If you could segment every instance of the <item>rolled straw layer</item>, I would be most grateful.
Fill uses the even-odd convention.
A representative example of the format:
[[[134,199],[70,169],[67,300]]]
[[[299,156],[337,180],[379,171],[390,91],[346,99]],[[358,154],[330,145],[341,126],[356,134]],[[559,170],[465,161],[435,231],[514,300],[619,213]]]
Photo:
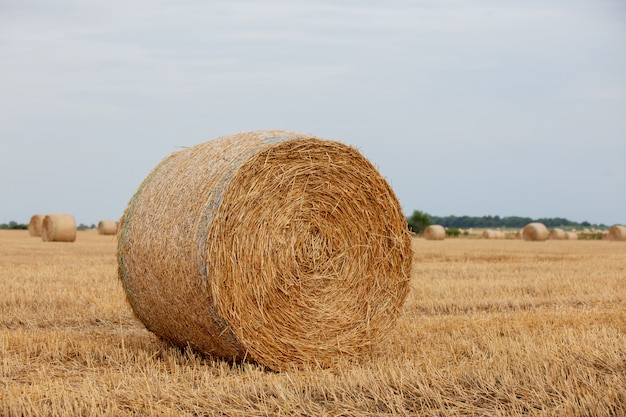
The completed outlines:
[[[618,241],[626,241],[626,227],[624,226],[618,225],[614,225],[609,229],[608,238],[609,240]]]
[[[118,224],[115,220],[100,220],[97,227],[98,234],[103,235],[113,235],[117,234]]]
[[[527,241],[544,241],[548,239],[549,234],[548,230],[544,224],[539,222],[533,222],[528,224],[524,227],[522,231],[523,239]]]
[[[233,360],[252,360],[275,370],[312,363],[330,367],[341,356],[359,358],[389,335],[408,293],[412,253],[409,231],[397,198],[385,180],[357,150],[340,143],[291,132],[262,130],[223,137],[171,154],[149,174],[130,201],[121,220],[118,245],[119,276],[135,314],[149,330],[179,346],[189,346],[200,352]]]
[[[42,214],[36,214],[31,217],[31,218],[28,225],[29,236],[39,237],[41,236],[41,232],[43,220],[46,216]]]
[[[446,232],[443,226],[439,225],[430,225],[425,228],[424,232],[424,236],[426,240],[444,240],[446,236]]]
[[[42,223],[42,227],[41,236],[43,241],[48,242],[74,242],[76,238],[76,232],[77,228],[74,216],[70,214],[51,214],[46,215]]]

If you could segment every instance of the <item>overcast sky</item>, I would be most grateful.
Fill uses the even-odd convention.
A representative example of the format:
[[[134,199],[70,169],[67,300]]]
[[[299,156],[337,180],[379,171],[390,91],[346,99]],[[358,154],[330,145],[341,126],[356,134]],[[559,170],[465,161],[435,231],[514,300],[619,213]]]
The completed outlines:
[[[232,1],[192,0],[0,0],[0,223],[13,220],[26,224],[34,213],[66,212],[74,214],[78,223],[97,224],[98,220],[119,218],[135,190],[151,169],[171,152],[219,137],[248,130],[281,129],[302,132],[356,146],[392,185],[407,216],[417,209],[435,215],[559,217],[608,225],[626,222],[626,4],[623,0],[460,1],[456,0]]]

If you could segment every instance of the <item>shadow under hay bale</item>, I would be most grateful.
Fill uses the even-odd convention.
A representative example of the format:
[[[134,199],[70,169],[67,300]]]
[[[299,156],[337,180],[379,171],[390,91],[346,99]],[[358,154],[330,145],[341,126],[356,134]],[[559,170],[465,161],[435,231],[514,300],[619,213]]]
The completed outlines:
[[[203,353],[233,360],[251,360],[275,370],[312,364],[331,367],[340,357],[361,358],[390,334],[408,293],[412,255],[410,233],[396,196],[384,178],[358,151],[341,143],[292,132],[258,131],[223,137],[172,154],[155,167],[132,197],[121,220],[118,243],[119,276],[134,312],[149,330],[177,345],[188,346]]]
[[[41,237],[44,242],[74,242],[76,239],[76,234],[77,228],[74,216],[70,214],[50,214],[45,216],[42,225]]]

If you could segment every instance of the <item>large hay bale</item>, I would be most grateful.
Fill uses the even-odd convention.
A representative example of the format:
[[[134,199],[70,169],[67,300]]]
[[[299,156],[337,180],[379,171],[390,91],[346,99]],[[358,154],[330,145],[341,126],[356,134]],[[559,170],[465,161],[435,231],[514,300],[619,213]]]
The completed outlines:
[[[559,228],[554,228],[549,231],[549,239],[556,240],[562,240],[567,239],[566,233],[563,229]]]
[[[42,230],[41,232],[42,240],[46,242],[74,242],[76,238],[76,232],[77,228],[74,216],[70,214],[51,214],[46,215],[42,223]]]
[[[357,150],[340,143],[285,131],[259,131],[226,136],[174,153],[158,164],[138,188],[122,216],[118,238],[119,276],[135,314],[149,330],[178,346],[188,346],[203,353],[233,360],[252,360],[275,370],[314,364],[331,367],[340,357],[361,358],[390,334],[408,293],[412,255],[410,233],[397,198],[387,182]]]
[[[548,239],[549,234],[548,230],[544,224],[539,222],[533,222],[528,224],[523,228],[522,233],[523,239],[527,241],[544,241]]]
[[[444,240],[446,236],[446,232],[443,226],[439,225],[430,225],[425,228],[424,233],[424,238],[427,240]]]
[[[608,234],[608,238],[609,240],[618,241],[626,241],[626,227],[624,226],[618,225],[614,225],[609,229]]]
[[[118,222],[114,220],[100,220],[97,227],[98,234],[103,235],[113,235],[117,234],[118,226]]]
[[[29,235],[35,237],[39,237],[41,236],[42,224],[45,217],[45,215],[43,214],[36,214],[31,217],[28,226]]]
[[[578,233],[574,231],[570,231],[565,233],[565,239],[568,240],[578,240]]]

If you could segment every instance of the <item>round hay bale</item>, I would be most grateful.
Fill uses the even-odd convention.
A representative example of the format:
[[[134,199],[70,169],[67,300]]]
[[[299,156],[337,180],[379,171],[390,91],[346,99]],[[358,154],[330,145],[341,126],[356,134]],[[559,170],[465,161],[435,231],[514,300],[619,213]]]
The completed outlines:
[[[506,237],[505,236],[504,232],[498,230],[494,230],[488,229],[482,232],[482,237],[486,239],[503,239]]]
[[[548,230],[544,224],[539,222],[533,222],[528,224],[523,228],[522,233],[523,239],[527,241],[544,241],[548,239],[549,234]]]
[[[98,234],[103,235],[113,235],[117,234],[118,226],[118,222],[114,220],[100,220],[97,227]]]
[[[76,232],[77,228],[74,216],[70,214],[50,214],[45,216],[42,225],[41,235],[44,242],[74,242],[76,238]]]
[[[565,239],[568,240],[578,240],[578,233],[574,231],[570,231],[565,233]]]
[[[549,235],[549,239],[556,240],[563,240],[567,238],[566,233],[563,229],[559,228],[554,228],[550,230]]]
[[[430,225],[425,228],[424,233],[424,238],[427,240],[444,240],[446,236],[446,232],[443,226],[439,225]]]
[[[45,215],[41,214],[36,214],[31,217],[28,226],[29,235],[32,236],[36,237],[40,237],[41,235],[42,224],[45,217]]]
[[[618,241],[626,241],[626,227],[624,226],[618,225],[614,225],[609,229],[608,234],[608,238],[609,240]]]
[[[122,216],[118,238],[118,274],[134,312],[149,330],[178,346],[187,346],[206,354],[237,361],[246,360],[277,370],[314,364],[331,367],[341,357],[362,358],[390,334],[408,293],[412,255],[410,232],[394,191],[371,163],[355,149],[340,143],[286,131],[257,131],[223,137],[174,153],[158,164],[138,188]]]

